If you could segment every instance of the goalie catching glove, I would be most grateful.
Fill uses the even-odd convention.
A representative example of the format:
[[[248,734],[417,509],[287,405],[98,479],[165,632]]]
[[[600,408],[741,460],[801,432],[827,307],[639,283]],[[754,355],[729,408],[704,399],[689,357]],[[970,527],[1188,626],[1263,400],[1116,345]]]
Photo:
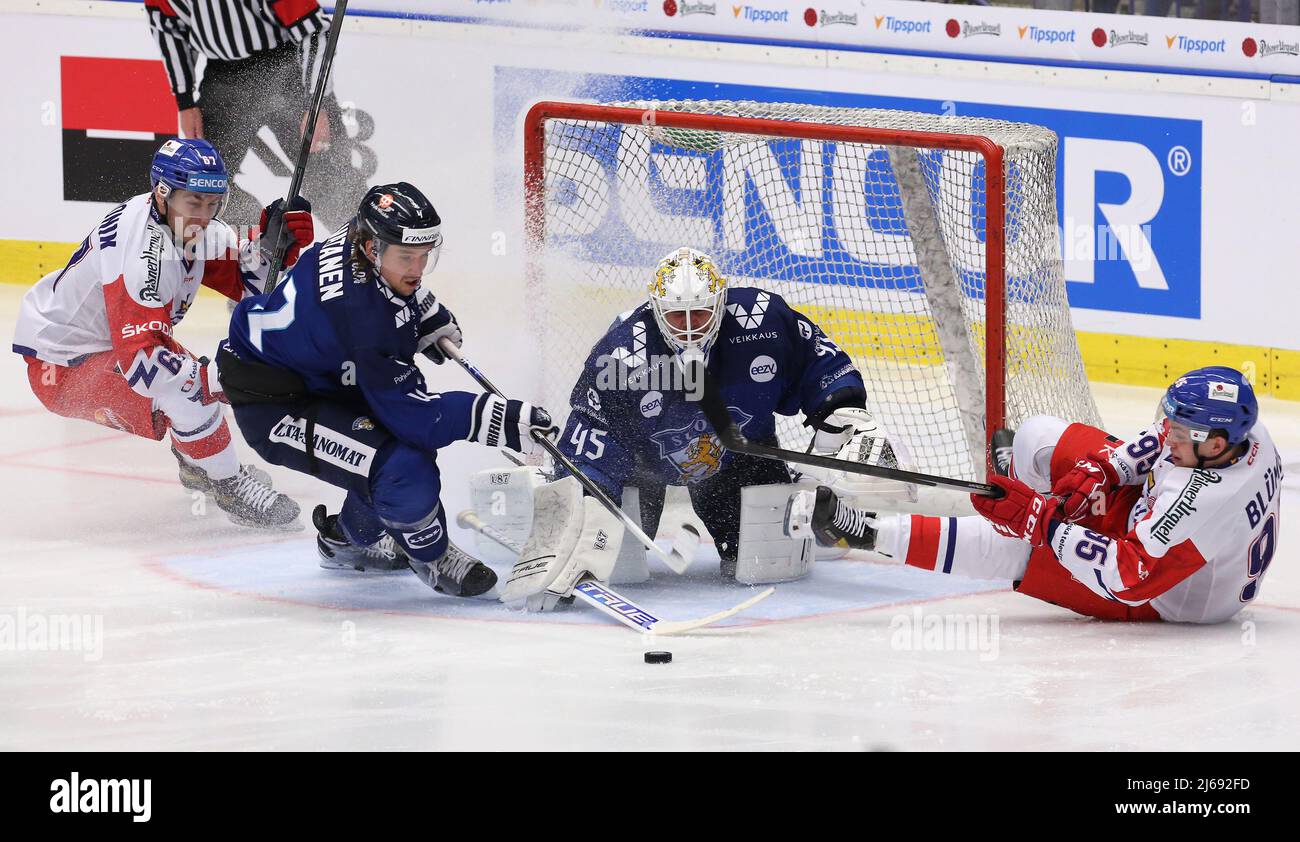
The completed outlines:
[[[534,438],[534,434],[552,438],[559,432],[547,411],[526,402],[503,398],[490,393],[483,393],[475,403],[469,440],[491,447],[504,447],[530,456],[542,449]]]
[[[532,530],[501,594],[501,602],[510,602],[525,598],[527,609],[534,611],[550,610],[561,599],[571,595],[575,586],[586,577],[607,582],[612,572],[623,540],[624,526],[618,518],[606,510],[595,498],[583,496],[582,488],[576,478],[570,477],[541,486],[534,493]]]
[[[882,467],[908,469],[900,459],[890,436],[867,409],[856,407],[840,407],[819,419],[809,419],[815,431],[810,451],[848,461]],[[915,484],[867,477],[842,471],[810,470],[805,467],[805,472],[815,477],[825,484],[851,495],[865,495],[917,502],[917,489]]]

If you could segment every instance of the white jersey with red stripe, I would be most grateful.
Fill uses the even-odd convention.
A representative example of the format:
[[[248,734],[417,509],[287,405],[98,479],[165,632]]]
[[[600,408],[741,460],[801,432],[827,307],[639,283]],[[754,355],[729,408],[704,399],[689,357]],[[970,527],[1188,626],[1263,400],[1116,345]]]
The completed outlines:
[[[196,245],[178,247],[170,230],[154,211],[150,194],[141,194],[112,209],[78,247],[65,268],[42,277],[24,296],[13,340],[15,352],[60,365],[69,365],[92,353],[114,350],[122,371],[126,371],[137,350],[158,344],[179,351],[171,337],[172,327],[182,319],[203,284],[235,300],[260,292],[269,266],[253,241],[239,242],[232,228],[214,219]]]
[[[1150,602],[1164,620],[1213,624],[1227,619],[1259,595],[1260,583],[1276,550],[1280,524],[1281,458],[1265,426],[1256,423],[1250,434],[1245,455],[1226,467],[1211,469],[1183,468],[1172,463],[1161,422],[1127,444],[1118,446],[1112,460],[1124,484],[1144,484],[1143,492],[1129,511],[1127,535],[1106,537],[1077,524],[1062,525],[1053,530],[1050,547],[1074,577],[1101,596],[1133,605]]]

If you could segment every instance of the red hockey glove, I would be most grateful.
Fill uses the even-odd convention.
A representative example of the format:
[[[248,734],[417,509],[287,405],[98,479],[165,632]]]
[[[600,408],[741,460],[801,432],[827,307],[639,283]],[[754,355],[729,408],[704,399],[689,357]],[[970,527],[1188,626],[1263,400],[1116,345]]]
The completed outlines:
[[[261,248],[268,257],[274,252],[278,240],[284,248],[283,268],[287,269],[293,266],[297,259],[301,249],[308,247],[314,241],[314,228],[310,204],[302,197],[295,197],[288,210],[282,212],[283,200],[278,199],[263,209],[259,226],[262,232]]]
[[[1105,494],[1120,483],[1118,475],[1104,453],[1093,452],[1078,460],[1073,468],[1053,485],[1052,494],[1062,499],[1060,507],[1062,518],[1068,522],[1076,522],[1091,513],[1095,502],[1104,498]]]
[[[1023,539],[1035,547],[1042,546],[1047,543],[1051,518],[1057,515],[1058,501],[1043,496],[1019,480],[991,474],[988,478],[989,483],[1004,490],[1006,496],[997,499],[971,494],[971,500],[976,510],[991,523],[995,530],[1002,534]]]
[[[229,400],[222,387],[214,367],[207,357],[200,357],[197,361],[200,373],[201,385],[204,396],[201,402],[205,405],[217,402],[229,405]]]

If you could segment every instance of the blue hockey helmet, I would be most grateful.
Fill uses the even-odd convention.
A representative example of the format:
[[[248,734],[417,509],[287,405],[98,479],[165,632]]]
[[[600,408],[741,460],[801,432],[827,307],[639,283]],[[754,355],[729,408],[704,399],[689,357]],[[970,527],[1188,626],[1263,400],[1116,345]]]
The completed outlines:
[[[200,193],[226,194],[229,186],[228,172],[220,155],[212,144],[203,139],[174,139],[166,141],[154,155],[150,175],[152,187],[157,188],[160,183],[166,186],[165,194],[176,188]]]
[[[1245,440],[1258,418],[1258,405],[1254,391],[1244,374],[1232,368],[1221,366],[1212,366],[1193,370],[1179,378],[1168,388],[1161,402],[1161,409],[1166,417],[1189,428],[1194,442],[1205,441],[1212,430],[1226,430],[1229,445],[1237,445]]]

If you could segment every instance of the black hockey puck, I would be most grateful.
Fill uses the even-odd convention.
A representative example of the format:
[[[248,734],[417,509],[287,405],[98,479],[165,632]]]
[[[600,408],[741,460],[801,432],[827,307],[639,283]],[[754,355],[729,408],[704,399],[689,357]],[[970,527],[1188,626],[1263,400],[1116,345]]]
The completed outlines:
[[[659,664],[670,663],[672,660],[672,653],[667,651],[649,651],[644,653],[644,661],[649,664]]]

